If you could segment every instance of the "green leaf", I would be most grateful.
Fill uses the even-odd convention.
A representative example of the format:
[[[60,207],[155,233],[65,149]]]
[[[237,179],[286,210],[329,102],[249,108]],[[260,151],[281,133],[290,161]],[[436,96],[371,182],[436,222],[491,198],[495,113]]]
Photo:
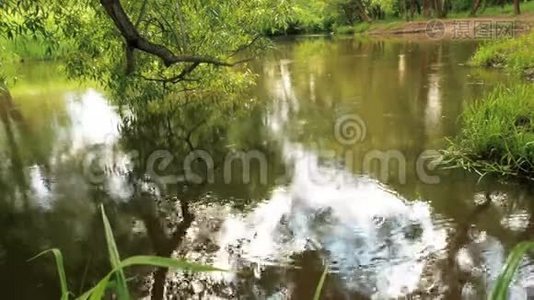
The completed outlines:
[[[123,270],[119,268],[120,262],[120,258],[112,230],[103,205],[101,205],[101,210],[102,218],[104,226],[109,258],[113,269],[117,269],[115,274],[117,278],[117,291],[119,299],[129,299],[127,282]],[[106,291],[104,286],[104,290],[102,293]]]
[[[492,300],[507,300],[508,289],[518,268],[522,258],[524,254],[533,249],[534,249],[534,242],[521,242],[513,248],[507,259],[502,271],[497,280],[496,284],[491,293],[490,298]]]
[[[89,299],[100,300],[103,296],[113,274],[127,267],[138,265],[169,268],[176,269],[187,270],[195,272],[203,272],[218,271],[225,272],[225,270],[201,264],[189,262],[185,260],[181,260],[163,257],[153,256],[134,256],[124,260],[115,268],[110,272],[94,287],[81,296],[76,300],[85,300]]]
[[[88,298],[91,300],[100,300],[102,299],[104,295],[109,281],[114,272],[111,272],[103,278],[97,285],[87,292],[82,295],[79,299],[84,299],[84,300]]]
[[[313,299],[315,300],[319,300],[320,299],[323,287],[328,273],[328,266],[326,265],[324,270],[321,276],[315,291]]]
[[[52,253],[55,257],[56,267],[58,274],[60,282],[61,290],[61,300],[67,300],[69,294],[65,270],[64,268],[63,257],[60,250],[55,248],[53,249],[46,250],[36,255],[27,261],[31,261],[43,255],[48,253]]]
[[[135,256],[128,258],[121,262],[120,267],[123,268],[136,265],[144,265],[156,267],[161,267],[174,269],[187,270],[195,272],[207,272],[216,271],[227,272],[225,270],[210,266],[178,259],[164,257],[152,256]]]

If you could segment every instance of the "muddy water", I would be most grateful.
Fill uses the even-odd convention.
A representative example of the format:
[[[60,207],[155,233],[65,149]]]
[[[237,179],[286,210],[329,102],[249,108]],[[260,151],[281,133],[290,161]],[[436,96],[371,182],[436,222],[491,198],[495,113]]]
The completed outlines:
[[[250,92],[258,104],[232,122],[210,121],[205,127],[218,129],[216,136],[225,135],[225,139],[213,140],[211,130],[202,130],[195,136],[196,145],[217,162],[226,158],[230,149],[242,151],[251,161],[249,169],[228,164],[215,171],[211,182],[202,186],[162,181],[162,174],[136,166],[136,155],[145,158],[162,149],[172,152],[178,161],[188,154],[170,125],[177,120],[138,115],[134,123],[128,114],[112,106],[100,90],[65,83],[51,65],[21,65],[16,71],[21,77],[8,94],[4,93],[0,105],[3,129],[0,138],[0,233],[0,286],[14,298],[58,298],[58,285],[52,260],[25,261],[34,254],[55,246],[63,251],[71,290],[77,294],[90,286],[109,269],[98,206],[103,202],[113,225],[121,255],[152,254],[179,256],[231,270],[210,275],[157,272],[153,277],[149,268],[130,269],[132,292],[137,298],[166,295],[207,298],[311,299],[318,279],[326,266],[329,272],[323,296],[328,299],[386,299],[406,296],[481,299],[489,292],[510,248],[518,242],[534,238],[534,194],[530,187],[457,171],[435,170],[430,159],[459,129],[458,117],[466,105],[508,78],[503,74],[464,66],[477,45],[460,41],[434,42],[425,41],[332,39],[318,37],[276,40],[276,48],[254,64],[253,70],[259,74],[257,86]],[[525,299],[534,285],[534,264],[525,258],[511,291],[516,299]],[[181,212],[187,202],[192,216]]]

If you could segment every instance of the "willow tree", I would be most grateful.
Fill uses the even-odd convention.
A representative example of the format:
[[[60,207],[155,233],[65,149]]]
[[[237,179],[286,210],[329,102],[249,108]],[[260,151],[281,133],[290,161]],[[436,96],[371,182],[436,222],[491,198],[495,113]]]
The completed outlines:
[[[271,28],[279,28],[284,26],[289,7],[285,0],[234,0],[228,1],[206,0],[183,1],[145,0],[136,1],[104,0],[57,0],[53,1],[37,0],[10,0],[0,3],[0,33],[3,37],[13,39],[22,34],[44,37],[53,50],[68,42],[77,49],[67,56],[67,70],[70,75],[93,78],[122,93],[139,85],[139,80],[153,82],[164,88],[166,94],[195,86],[209,87],[213,83],[221,88],[220,78],[229,82],[244,81],[247,73],[242,64],[253,56],[257,50],[266,45],[260,34]],[[152,97],[162,97],[161,93],[152,93]]]

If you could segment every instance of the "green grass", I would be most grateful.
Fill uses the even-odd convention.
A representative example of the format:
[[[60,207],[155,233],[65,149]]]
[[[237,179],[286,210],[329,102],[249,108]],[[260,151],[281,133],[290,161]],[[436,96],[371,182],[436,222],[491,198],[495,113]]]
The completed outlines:
[[[367,22],[364,22],[360,23],[355,24],[357,25],[352,26],[348,25],[340,26],[335,26],[333,29],[334,33],[339,34],[352,34],[363,33],[367,31],[368,31],[370,27],[371,29],[372,23]]]
[[[501,272],[498,277],[490,295],[489,300],[508,300],[508,289],[518,270],[520,262],[524,255],[530,251],[534,250],[534,242],[521,242],[514,247],[510,253],[505,263]],[[328,272],[328,267],[325,268],[316,287],[313,300],[320,300]]]
[[[508,299],[508,289],[514,277],[517,272],[519,265],[523,256],[534,249],[534,242],[521,242],[512,249],[502,270],[493,289],[489,298],[491,300],[504,300]]]
[[[351,34],[355,33],[355,26],[345,25],[341,26],[335,26],[333,29],[333,30],[335,34]],[[360,23],[363,24],[365,23]]]
[[[10,39],[0,38],[0,53],[1,59],[8,62],[20,61],[53,60],[58,60],[63,58],[66,52],[75,48],[64,41],[57,49],[54,49],[40,37],[19,36],[14,39]]]
[[[313,300],[320,300],[323,289],[326,279],[328,272],[328,266],[326,266],[323,271],[315,290]]]
[[[473,65],[481,66],[504,67],[515,73],[520,74],[525,70],[534,67],[534,32],[514,38],[490,42],[482,45],[476,52],[471,61]]]
[[[115,290],[116,299],[130,299],[127,282],[123,270],[128,267],[141,265],[148,266],[188,270],[196,272],[225,271],[213,267],[165,257],[149,256],[134,256],[121,261],[108,218],[105,213],[103,206],[101,206],[101,212],[105,230],[105,234],[112,270],[92,288],[75,299],[80,300],[96,300],[103,299],[107,290],[111,288]],[[523,256],[534,248],[534,242],[522,242],[515,247],[511,252],[495,285],[491,293],[490,300],[503,300],[507,299],[508,288],[517,272],[520,262]],[[61,300],[68,300],[71,294],[68,289],[67,278],[64,266],[62,253],[57,249],[51,249],[41,252],[29,260],[30,261],[49,253],[54,255],[60,283],[61,291]],[[328,267],[325,267],[323,272],[315,289],[313,300],[320,300],[328,272]],[[109,281],[115,276],[115,282]]]
[[[482,8],[480,9],[475,17],[483,17],[502,16],[513,17],[513,5],[510,3],[508,3],[502,7],[500,6],[489,6],[484,9]],[[523,14],[531,12],[534,12],[534,1],[528,1],[526,2],[522,1],[520,6],[522,15]],[[452,12],[448,14],[448,19],[457,18],[464,18],[471,17],[469,15],[470,11],[462,11],[460,12]]]
[[[110,262],[112,270],[93,287],[75,299],[80,300],[96,300],[103,299],[107,291],[111,289],[116,296],[116,299],[130,299],[128,291],[128,285],[123,270],[128,267],[141,265],[186,270],[197,272],[224,271],[224,270],[205,265],[190,262],[166,257],[150,256],[135,256],[127,258],[121,261],[110,224],[102,205],[101,212],[105,230],[105,234]],[[71,294],[68,289],[66,273],[64,267],[62,253],[57,249],[51,249],[43,252],[30,259],[31,260],[35,259],[45,254],[50,253],[54,255],[60,283],[61,291],[61,300],[67,300]]]
[[[57,249],[49,249],[51,250],[46,250],[38,254],[29,260],[30,261],[31,261],[39,257],[48,253],[52,253],[54,255],[60,283],[61,291],[61,300],[66,300],[70,297],[69,296],[66,273],[65,273],[62,253]]]
[[[397,18],[391,18],[393,19],[380,20],[376,20],[372,22],[364,22],[358,23],[352,26],[350,25],[336,26],[332,27],[335,34],[362,34],[373,31],[378,30],[391,30],[397,27],[401,28],[405,21],[402,21]]]
[[[354,33],[362,33],[366,31],[371,27],[371,23],[365,22],[361,23],[360,23],[354,26]]]
[[[499,87],[485,98],[467,107],[461,118],[463,127],[459,135],[451,141],[449,148],[444,151],[444,163],[451,167],[459,167],[479,173],[480,175],[493,174],[534,179],[534,85],[524,84],[519,84],[510,88]]]
[[[124,299],[129,298],[128,290],[125,276],[122,268],[120,268],[121,261],[115,241],[111,226],[107,217],[104,210],[104,206],[101,206],[102,221],[103,221],[108,250],[108,255],[110,259],[110,263],[114,270],[118,270],[113,274],[116,278],[117,286],[117,293],[120,299]],[[102,288],[101,296],[98,296],[95,298],[100,299],[103,295],[105,290],[105,286],[103,290]]]

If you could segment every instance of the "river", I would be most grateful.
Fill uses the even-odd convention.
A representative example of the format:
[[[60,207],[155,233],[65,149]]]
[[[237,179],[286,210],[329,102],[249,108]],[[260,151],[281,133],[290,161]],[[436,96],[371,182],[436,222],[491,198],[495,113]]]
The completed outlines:
[[[60,289],[52,257],[26,261],[43,250],[56,247],[63,252],[70,289],[75,295],[89,288],[110,269],[98,204],[105,204],[122,257],[140,254],[176,255],[229,270],[210,274],[161,272],[152,278],[150,268],[134,268],[128,272],[132,294],[137,298],[149,297],[151,284],[162,293],[183,298],[311,299],[322,271],[329,268],[324,295],[326,299],[389,299],[407,296],[452,299],[483,299],[491,288],[511,247],[521,241],[534,239],[534,192],[530,186],[453,170],[437,170],[431,159],[460,129],[459,117],[466,104],[476,100],[497,85],[513,80],[501,72],[465,66],[476,47],[476,41],[435,41],[400,39],[363,39],[320,37],[303,37],[278,39],[274,48],[251,65],[258,82],[242,105],[250,109],[229,119],[196,108],[181,122],[148,116],[132,116],[127,108],[112,105],[104,92],[90,84],[79,85],[66,81],[55,63],[22,63],[12,68],[18,79],[0,99],[1,130],[0,135],[0,287],[10,299],[58,299]],[[534,286],[534,262],[525,258],[511,290],[513,298],[524,299]],[[184,176],[190,181],[207,178],[202,184],[186,183],[169,167],[175,163],[182,168],[199,162],[208,168],[193,167]],[[178,139],[177,128],[188,126],[189,139]],[[192,216],[180,213],[186,201]],[[195,144],[195,151],[188,153],[185,144]],[[234,161],[244,158],[244,167]]]

